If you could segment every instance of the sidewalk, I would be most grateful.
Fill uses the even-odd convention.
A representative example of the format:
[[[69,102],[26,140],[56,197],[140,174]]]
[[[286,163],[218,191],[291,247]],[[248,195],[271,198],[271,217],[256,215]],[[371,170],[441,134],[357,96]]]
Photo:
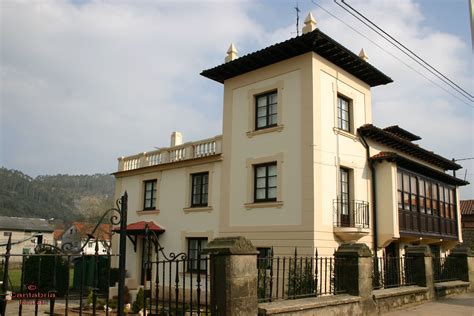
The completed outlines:
[[[385,316],[419,316],[423,315],[436,316],[438,315],[443,316],[452,316],[457,315],[470,316],[474,316],[474,291],[469,293],[463,294],[427,303],[395,311],[384,313]]]

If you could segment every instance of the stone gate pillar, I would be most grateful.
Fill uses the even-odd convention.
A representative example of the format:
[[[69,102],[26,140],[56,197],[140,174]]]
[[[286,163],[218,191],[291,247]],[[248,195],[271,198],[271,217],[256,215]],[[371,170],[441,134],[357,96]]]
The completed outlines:
[[[427,287],[429,292],[429,296],[428,299],[435,297],[433,265],[432,253],[428,245],[417,245],[413,246],[408,246],[405,251],[405,255],[408,260],[412,260],[413,280],[418,286]]]
[[[372,286],[373,270],[373,260],[372,253],[366,244],[358,243],[349,243],[347,244],[342,244],[337,250],[335,254],[336,273],[335,277],[341,281],[336,281],[336,283],[349,294],[361,297],[361,307],[366,315],[370,315],[375,313],[376,307],[373,301],[372,296],[373,284]]]
[[[211,304],[216,310],[216,315],[222,316],[229,315],[238,316],[257,315],[258,311],[257,284],[257,256],[258,252],[251,242],[243,237],[225,237],[212,240],[203,251],[210,255],[211,286]]]
[[[471,282],[469,287],[470,291],[474,291],[474,253],[468,246],[461,244],[456,247],[451,251],[450,256],[457,258],[456,262],[459,276],[462,281]]]

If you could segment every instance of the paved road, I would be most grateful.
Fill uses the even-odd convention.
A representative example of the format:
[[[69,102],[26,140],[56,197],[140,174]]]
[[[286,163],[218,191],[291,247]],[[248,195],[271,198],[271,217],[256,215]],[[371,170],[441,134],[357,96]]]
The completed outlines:
[[[419,305],[383,314],[386,316],[428,316],[453,316],[457,315],[470,316],[474,316],[474,292],[463,294]]]

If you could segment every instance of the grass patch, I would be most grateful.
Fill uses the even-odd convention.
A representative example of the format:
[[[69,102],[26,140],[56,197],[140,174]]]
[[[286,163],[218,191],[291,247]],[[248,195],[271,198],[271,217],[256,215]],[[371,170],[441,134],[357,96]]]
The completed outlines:
[[[8,276],[9,280],[8,287],[10,291],[12,291],[19,292],[21,288],[21,282],[22,272],[21,268],[13,268],[8,270]],[[73,284],[74,269],[70,267],[69,272],[69,277],[70,287],[71,289]],[[0,271],[0,277],[3,277],[3,271]]]

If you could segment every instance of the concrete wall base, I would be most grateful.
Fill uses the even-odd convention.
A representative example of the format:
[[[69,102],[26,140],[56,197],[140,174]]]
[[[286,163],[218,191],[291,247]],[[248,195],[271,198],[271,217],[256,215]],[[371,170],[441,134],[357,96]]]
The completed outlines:
[[[454,295],[470,292],[469,291],[470,282],[460,281],[450,281],[448,282],[435,283],[435,292],[436,298],[448,297]]]
[[[288,300],[266,303],[260,303],[258,307],[258,315],[300,315],[304,316],[317,315],[352,315],[356,316],[365,314],[364,313],[361,302],[361,297],[344,294],[340,295],[336,295],[314,298],[306,298],[294,300]]]

